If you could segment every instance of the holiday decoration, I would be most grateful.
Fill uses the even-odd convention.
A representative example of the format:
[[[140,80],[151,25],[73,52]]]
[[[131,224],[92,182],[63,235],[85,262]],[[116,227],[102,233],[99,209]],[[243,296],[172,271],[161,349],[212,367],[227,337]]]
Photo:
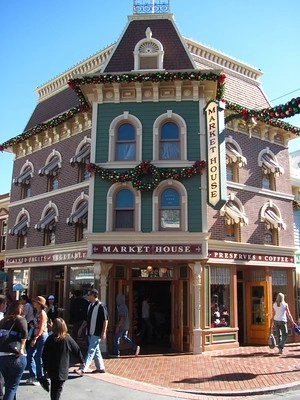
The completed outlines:
[[[102,179],[107,180],[113,183],[117,183],[131,182],[134,188],[140,191],[151,191],[156,188],[161,181],[168,179],[178,180],[182,179],[189,178],[198,173],[202,174],[206,166],[206,162],[197,160],[192,166],[179,169],[159,168],[155,166],[148,161],[144,161],[131,170],[122,172],[103,168],[92,163],[88,164],[87,168],[91,175],[93,173]]]
[[[162,72],[142,74],[109,74],[90,76],[86,76],[79,78],[70,79],[68,83],[71,88],[75,91],[79,99],[79,105],[59,115],[47,122],[37,125],[31,129],[1,144],[0,145],[0,151],[16,145],[25,140],[48,129],[53,128],[65,122],[78,113],[86,112],[89,107],[80,86],[91,84],[104,84],[142,82],[156,82],[183,81],[187,80],[194,81],[202,81],[207,80],[217,82],[216,100],[220,101],[224,101],[225,85],[226,75],[210,72],[193,71],[193,72],[167,72]],[[283,129],[296,135],[300,135],[300,129],[288,123],[283,122],[281,119],[290,117],[300,113],[300,97],[297,97],[283,105],[280,105],[259,110],[255,109],[251,110],[236,104],[226,101],[226,109],[234,112],[225,118],[225,123],[228,123],[234,119],[242,118],[245,122],[249,121],[253,122],[259,120],[269,125]]]

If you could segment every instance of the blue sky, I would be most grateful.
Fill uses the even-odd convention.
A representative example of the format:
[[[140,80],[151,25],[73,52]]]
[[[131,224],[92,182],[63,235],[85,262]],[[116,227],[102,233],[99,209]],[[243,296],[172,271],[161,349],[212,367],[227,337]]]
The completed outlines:
[[[0,2],[0,47],[1,51],[0,72],[0,105],[2,113],[0,129],[0,143],[22,133],[38,100],[34,90],[48,81],[118,40],[127,22],[127,16],[133,13],[133,0],[117,0],[111,1],[89,0],[85,2],[77,0],[10,0]],[[300,4],[299,0],[291,0],[287,3],[280,0],[253,0],[249,2],[238,0],[216,0],[212,2],[189,0],[170,0],[170,6],[180,33],[187,37],[254,67],[261,69],[264,74],[260,80],[264,91],[273,106],[285,103],[295,97],[300,96],[300,80],[299,76],[300,62],[299,39],[298,29],[299,25]],[[12,155],[0,151],[0,168],[3,172],[0,181],[0,194],[9,193],[12,176]],[[300,127],[300,114],[284,121]],[[290,149],[294,151],[300,149],[300,138],[291,142]]]

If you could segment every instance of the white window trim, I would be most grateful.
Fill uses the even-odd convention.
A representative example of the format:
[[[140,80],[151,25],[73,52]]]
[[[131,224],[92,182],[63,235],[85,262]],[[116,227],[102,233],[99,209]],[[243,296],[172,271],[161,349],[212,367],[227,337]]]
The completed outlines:
[[[160,130],[163,123],[168,122],[173,122],[177,124],[179,128],[180,152],[180,160],[171,160],[172,162],[173,166],[178,161],[187,161],[187,128],[185,120],[181,116],[177,114],[172,112],[172,110],[167,110],[167,112],[161,115],[154,121],[153,128],[153,160],[168,164],[170,160],[160,160],[159,156],[160,154]]]
[[[160,183],[157,188],[153,191],[152,212],[153,218],[152,222],[153,232],[157,232],[160,231],[160,218],[159,199],[162,192],[166,189],[171,187],[175,189],[179,192],[180,198],[181,222],[180,220],[181,229],[175,231],[178,232],[178,231],[187,232],[188,230],[188,207],[187,209],[188,202],[187,193],[186,189],[182,183],[171,179],[167,179]],[[167,232],[172,232],[172,230],[167,230]]]
[[[133,232],[141,232],[141,195],[140,191],[135,190],[130,182],[127,183],[116,183],[111,186],[107,194],[107,202],[106,225],[106,232],[115,232],[114,227],[113,221],[114,217],[114,198],[117,192],[121,189],[128,189],[133,193],[134,197],[134,225]]]
[[[123,112],[125,113],[114,118],[110,125],[109,130],[109,143],[108,162],[116,162],[121,165],[125,163],[128,165],[128,161],[124,161],[116,160],[115,154],[116,146],[116,141],[117,131],[120,124],[126,122],[131,124],[134,126],[136,133],[136,160],[129,160],[132,162],[140,162],[142,159],[142,125],[139,119],[133,115],[129,114],[128,110]]]

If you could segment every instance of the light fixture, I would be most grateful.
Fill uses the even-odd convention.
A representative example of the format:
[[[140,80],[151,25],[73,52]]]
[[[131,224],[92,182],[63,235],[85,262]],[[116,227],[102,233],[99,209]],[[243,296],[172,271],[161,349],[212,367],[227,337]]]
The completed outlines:
[[[152,272],[153,268],[151,265],[148,265],[147,267],[147,271],[150,272]]]

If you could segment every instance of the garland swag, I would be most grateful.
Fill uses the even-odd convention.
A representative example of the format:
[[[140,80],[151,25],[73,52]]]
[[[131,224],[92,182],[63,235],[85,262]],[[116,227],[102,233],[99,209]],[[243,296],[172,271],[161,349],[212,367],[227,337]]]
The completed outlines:
[[[184,168],[178,169],[159,168],[155,166],[148,161],[143,161],[133,169],[123,172],[103,168],[92,163],[89,163],[87,167],[91,175],[93,173],[102,179],[107,180],[113,183],[118,183],[131,182],[134,188],[140,191],[144,191],[148,192],[151,191],[157,187],[161,181],[168,179],[178,180],[186,178],[190,178],[194,175],[198,173],[201,175],[206,167],[206,162],[197,160],[192,166]]]

